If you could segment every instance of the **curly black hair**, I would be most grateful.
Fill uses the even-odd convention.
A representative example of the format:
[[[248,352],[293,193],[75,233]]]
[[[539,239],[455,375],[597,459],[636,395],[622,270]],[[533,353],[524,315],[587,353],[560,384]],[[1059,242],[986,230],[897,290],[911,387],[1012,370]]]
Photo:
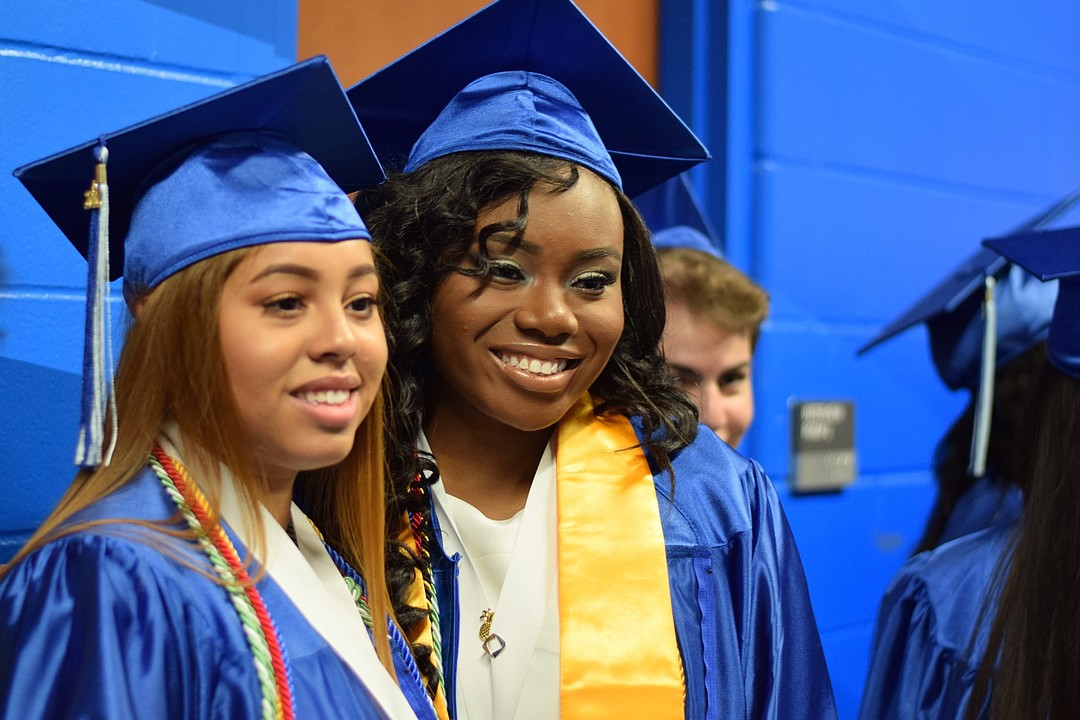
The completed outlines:
[[[391,482],[387,521],[392,536],[408,513],[425,543],[430,537],[430,504],[423,489],[439,478],[432,458],[415,450],[421,428],[426,383],[434,376],[429,350],[432,333],[432,291],[450,272],[465,272],[487,279],[486,240],[496,232],[521,236],[528,222],[530,192],[539,185],[552,192],[564,192],[575,186],[583,170],[568,161],[536,154],[510,151],[459,152],[431,161],[411,173],[392,176],[387,182],[357,200],[378,249],[381,277],[391,299],[385,310],[390,346],[389,370],[394,388],[387,403],[388,457]],[[691,400],[671,382],[660,347],[665,318],[662,278],[647,230],[633,203],[614,185],[624,225],[624,248],[621,275],[624,309],[624,329],[610,360],[590,389],[598,401],[597,414],[613,412],[640,419],[646,440],[642,443],[653,469],[670,471],[673,454],[693,440],[697,431],[697,411]],[[430,579],[428,566],[410,549],[397,545],[388,552],[388,585],[399,621],[407,633],[424,612],[408,607],[404,598],[417,569]],[[477,218],[483,211],[517,197],[518,217],[476,230]],[[430,682],[434,675],[428,648],[418,648],[418,663]],[[479,270],[469,270],[458,266],[479,241]]]

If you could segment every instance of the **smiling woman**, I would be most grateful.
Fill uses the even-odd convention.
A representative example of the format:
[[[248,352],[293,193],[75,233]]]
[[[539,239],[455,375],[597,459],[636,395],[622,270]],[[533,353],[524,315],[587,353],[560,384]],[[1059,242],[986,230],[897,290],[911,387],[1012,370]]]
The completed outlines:
[[[525,431],[548,428],[567,412],[609,361],[623,329],[622,290],[618,282],[623,246],[623,225],[612,187],[589,171],[583,171],[574,187],[559,192],[544,187],[531,196],[529,224],[520,237],[496,234],[485,239],[482,255],[479,241],[471,248],[460,272],[450,274],[435,290],[432,300],[432,356],[445,392],[473,397],[480,413],[470,413],[471,404],[440,403],[434,425],[454,427],[461,413],[473,415],[466,427],[476,431],[476,422],[494,423]],[[517,198],[479,214],[478,228],[494,227],[517,218]]]
[[[70,204],[89,177],[91,296],[88,305],[88,372],[80,472],[55,510],[0,575],[0,707],[18,717],[290,718],[294,717],[433,718],[437,716],[392,611],[382,570],[385,545],[382,417],[387,344],[379,305],[380,284],[366,227],[344,192],[382,180],[383,173],[326,59],[314,59],[15,171],[77,248],[85,245],[87,212]],[[115,377],[115,401],[94,348],[104,347],[110,253],[124,258],[124,293],[133,315]]]
[[[665,318],[662,280],[644,223],[629,198],[707,157],[697,140],[569,0],[500,0],[348,91],[384,160],[407,158],[403,170],[361,199],[384,265],[393,374],[401,380],[388,447],[396,497],[388,509],[401,543],[389,576],[400,618],[413,608],[407,631],[432,645],[420,666],[432,684],[443,684],[451,715],[462,720],[574,718],[831,718],[836,713],[798,554],[770,481],[760,468],[697,427],[693,405],[671,380],[659,347]]]
[[[254,248],[240,261],[225,282],[221,292],[220,329],[223,359],[247,443],[258,455],[268,490],[263,502],[283,524],[287,522],[293,483],[298,472],[333,465],[349,454],[358,427],[378,394],[387,356],[385,335],[377,306],[379,285],[369,241],[355,240],[336,243],[279,243]]]

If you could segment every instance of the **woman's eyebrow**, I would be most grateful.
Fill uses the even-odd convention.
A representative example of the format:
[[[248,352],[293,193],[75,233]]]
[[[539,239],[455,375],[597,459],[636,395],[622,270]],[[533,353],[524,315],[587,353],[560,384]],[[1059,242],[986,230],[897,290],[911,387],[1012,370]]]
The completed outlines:
[[[622,255],[613,248],[609,247],[597,247],[599,248],[587,249],[580,252],[575,256],[579,260],[592,260],[606,258],[612,258],[621,261]]]
[[[275,274],[282,274],[291,275],[314,281],[319,280],[319,273],[312,268],[301,264],[291,263],[281,263],[268,266],[253,278],[253,282]],[[347,275],[350,280],[376,273],[376,267],[372,264],[362,264],[354,267]]]
[[[253,282],[275,274],[283,274],[296,276],[314,281],[318,279],[319,275],[315,270],[307,266],[291,263],[281,263],[268,266],[253,277]]]
[[[521,238],[508,238],[498,235],[492,235],[487,242],[495,242],[505,246],[511,246],[515,249],[520,249],[530,254],[538,254],[541,249],[537,243]],[[592,260],[609,257],[621,262],[622,254],[610,247],[598,247],[581,251],[575,255],[575,259],[579,261]]]
[[[357,265],[349,272],[347,278],[351,280],[370,275],[377,275],[377,269],[374,264],[370,264]]]

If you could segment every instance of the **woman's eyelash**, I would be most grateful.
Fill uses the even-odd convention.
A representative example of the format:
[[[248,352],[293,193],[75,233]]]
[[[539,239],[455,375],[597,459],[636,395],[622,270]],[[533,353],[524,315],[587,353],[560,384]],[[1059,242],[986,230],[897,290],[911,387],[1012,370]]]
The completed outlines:
[[[719,380],[719,384],[722,386],[731,384],[747,379],[747,371],[741,369],[736,371],[722,375]]]
[[[378,309],[381,304],[377,297],[371,296],[363,296],[349,301],[349,306],[354,312],[371,313]]]
[[[587,286],[587,289],[599,290],[614,284],[617,278],[613,273],[602,271],[591,271],[583,274],[576,279],[575,284]]]
[[[276,309],[286,311],[298,310],[302,302],[300,297],[292,294],[287,295],[281,295],[270,298],[263,303],[263,307],[269,309]]]
[[[523,273],[520,267],[515,263],[507,261],[489,260],[486,265],[486,270],[488,275],[493,278],[500,279],[518,279],[522,277]]]

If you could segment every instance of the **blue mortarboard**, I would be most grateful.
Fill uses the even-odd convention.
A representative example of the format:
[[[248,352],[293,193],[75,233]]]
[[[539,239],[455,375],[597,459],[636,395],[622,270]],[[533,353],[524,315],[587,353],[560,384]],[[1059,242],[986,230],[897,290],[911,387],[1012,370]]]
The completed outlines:
[[[1009,362],[1046,338],[1057,290],[1056,284],[1043,284],[991,249],[979,248],[897,318],[886,325],[877,335],[857,351],[861,354],[909,328],[921,323],[927,324],[933,361],[942,380],[952,389],[967,388],[973,390],[979,386],[983,338],[983,301],[986,277],[996,278],[995,301],[997,314],[996,357],[999,366]],[[1022,232],[1050,224],[1071,209],[1080,198],[1077,191],[1022,224],[1015,232]]]
[[[411,170],[436,157],[467,150],[525,150],[567,159],[591,169],[619,185],[632,197],[710,157],[706,149],[658,95],[570,0],[498,0],[348,90],[348,94],[379,156],[388,167]]]
[[[1025,231],[983,241],[987,246],[997,251],[1044,281],[1058,280],[1060,285],[1047,338],[1047,357],[1061,371],[1080,380],[1080,224],[1067,227]]]
[[[226,180],[212,187],[195,177],[185,177],[185,169],[177,169],[183,158],[177,156],[214,137],[241,131],[260,131],[277,134],[316,161],[325,172],[308,165],[321,193],[332,189],[321,184],[328,175],[345,192],[380,183],[385,177],[328,61],[320,56],[118,131],[15,170],[15,174],[83,256],[87,256],[92,214],[82,208],[83,194],[92,179],[99,145],[104,144],[108,151],[109,224],[111,265],[109,279],[115,279],[132,266],[168,266],[188,251],[189,239],[173,237],[143,249],[139,258],[126,258],[124,245],[138,198],[147,193],[146,180],[189,181],[193,193],[199,185],[216,193],[237,193],[206,208],[200,204],[207,199],[185,194],[177,198],[160,198],[174,204],[171,213],[193,209],[201,228],[193,224],[175,228],[176,232],[197,231],[203,243],[214,242],[207,237],[220,229],[235,235],[239,209],[270,197],[275,204],[285,197],[255,193],[250,186],[231,187]],[[210,149],[207,153],[202,178],[225,177],[214,169],[223,167]],[[283,217],[279,211],[264,221],[271,234]],[[162,164],[173,165],[177,178],[163,178]],[[244,153],[237,141],[231,154],[234,161]],[[337,220],[345,224],[356,223],[344,212]],[[173,230],[163,222],[157,232]],[[256,227],[249,228],[253,237],[261,234]]]
[[[991,249],[980,248],[907,311],[887,326],[857,352],[862,353],[908,328],[920,323],[927,324],[933,361],[943,381],[952,389],[964,387],[976,392],[975,431],[973,435],[970,472],[977,477],[984,473],[994,391],[994,369],[1013,360],[1047,337],[1058,289],[1055,284],[1044,284]],[[1022,224],[1012,233],[1024,233],[1050,225],[1067,213],[1080,199],[1079,190]]]
[[[633,198],[634,202],[651,232],[653,243],[657,248],[681,247],[695,249],[722,258],[722,253],[715,242],[716,234],[693,194],[686,174],[682,174],[664,182]]]
[[[233,249],[279,241],[333,241],[371,237],[345,193],[383,181],[384,174],[327,59],[315,58],[253,81],[17,169],[14,173],[89,263],[82,430],[77,463],[90,467],[109,460],[101,454],[101,429],[108,397],[108,280],[124,275],[128,300],[197,261]]]

